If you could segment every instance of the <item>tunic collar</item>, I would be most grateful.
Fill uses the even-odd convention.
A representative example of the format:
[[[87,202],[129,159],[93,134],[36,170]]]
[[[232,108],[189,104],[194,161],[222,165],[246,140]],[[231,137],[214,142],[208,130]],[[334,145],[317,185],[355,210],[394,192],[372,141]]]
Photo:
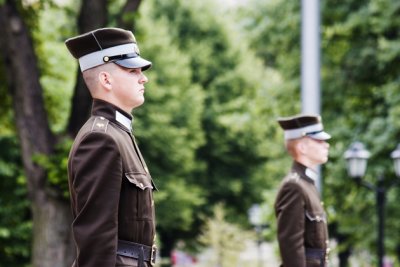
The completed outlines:
[[[103,100],[97,99],[93,99],[92,110],[92,115],[95,116],[100,116],[116,124],[122,129],[128,132],[132,131],[132,126],[133,116],[114,105],[110,103]]]
[[[298,173],[301,178],[311,183],[315,184],[316,180],[314,180],[315,175],[314,177],[312,174],[310,174],[312,170],[310,169],[298,162],[294,161],[292,167],[292,172],[294,172]]]

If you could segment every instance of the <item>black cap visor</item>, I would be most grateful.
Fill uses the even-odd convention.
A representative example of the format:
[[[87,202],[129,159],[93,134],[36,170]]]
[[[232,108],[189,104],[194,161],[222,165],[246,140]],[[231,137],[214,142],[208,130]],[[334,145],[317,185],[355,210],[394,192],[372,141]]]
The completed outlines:
[[[330,135],[324,131],[319,131],[317,132],[307,133],[306,136],[308,136],[314,139],[319,140],[327,140],[331,138],[331,135]]]
[[[129,58],[126,58],[122,60],[112,61],[116,64],[125,68],[133,69],[140,68],[144,71],[150,68],[152,64],[150,61],[144,59],[139,56],[135,57]]]

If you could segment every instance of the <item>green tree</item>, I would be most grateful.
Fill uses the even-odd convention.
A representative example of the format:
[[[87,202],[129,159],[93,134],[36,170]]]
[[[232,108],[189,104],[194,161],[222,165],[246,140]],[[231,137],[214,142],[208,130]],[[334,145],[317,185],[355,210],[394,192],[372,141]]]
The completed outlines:
[[[397,15],[400,11],[400,5],[395,1],[388,1],[384,0],[365,3],[351,1],[337,5],[337,1],[327,1],[324,7],[325,13],[323,37],[323,50],[326,54],[324,62],[323,76],[326,99],[324,103],[326,107],[328,120],[332,120],[333,125],[342,125],[334,128],[338,140],[334,143],[337,150],[333,158],[335,163],[330,165],[330,173],[339,173],[342,179],[330,175],[327,180],[328,185],[326,194],[331,196],[332,205],[336,207],[335,211],[338,224],[338,231],[346,234],[351,241],[350,245],[356,248],[368,248],[375,253],[377,234],[376,228],[377,222],[374,193],[363,188],[345,186],[347,182],[347,175],[344,171],[343,152],[349,146],[351,141],[360,140],[364,142],[372,153],[370,160],[366,179],[375,184],[378,175],[384,175],[388,184],[394,177],[390,153],[394,149],[399,139],[398,107],[399,103],[399,82],[398,77],[399,67],[397,63],[400,56],[400,47],[398,43],[400,37],[398,29],[400,21]],[[394,255],[396,247],[399,243],[398,239],[389,233],[398,232],[400,214],[396,208],[395,198],[399,195],[399,188],[394,188],[388,194],[386,215],[386,250],[389,255]],[[367,217],[373,223],[367,224],[363,223]],[[358,216],[348,216],[351,214],[358,214]]]
[[[173,54],[175,62],[183,60],[190,71],[188,78],[191,87],[200,88],[204,107],[200,109],[200,129],[203,140],[195,150],[195,169],[185,177],[185,184],[194,185],[193,189],[200,188],[203,199],[200,207],[194,211],[195,222],[188,231],[174,233],[167,228],[161,230],[170,237],[195,236],[201,223],[199,214],[211,214],[212,204],[222,201],[226,204],[228,215],[234,217],[243,224],[247,224],[247,210],[253,202],[260,201],[262,188],[267,183],[261,169],[271,150],[270,144],[266,138],[271,130],[269,126],[275,119],[270,117],[275,107],[274,96],[270,95],[272,87],[280,78],[272,71],[266,70],[249,48],[246,39],[242,39],[241,33],[235,30],[234,18],[224,13],[217,3],[210,1],[187,2],[178,0],[170,1],[161,1],[155,0],[152,12],[143,17],[147,25],[153,24],[149,21],[159,21],[152,35],[157,40],[159,35],[163,36],[163,28],[167,29],[169,43],[166,50]],[[176,68],[170,65],[168,74],[174,76],[175,70],[180,76],[185,68]],[[191,109],[197,108],[196,98],[188,98]],[[158,157],[149,161],[156,165],[164,166]],[[175,154],[187,148],[182,147],[172,147]],[[189,88],[179,87],[180,95]],[[139,29],[146,27],[138,20]],[[144,145],[153,143],[155,139],[144,142]],[[176,58],[175,49],[181,52]],[[166,175],[165,172],[156,176],[161,177]],[[145,108],[154,109],[149,104]],[[150,149],[144,151],[159,151]],[[192,190],[192,186],[185,190]]]
[[[0,31],[2,37],[0,42],[1,50],[2,74],[6,79],[7,90],[11,97],[12,109],[10,119],[15,123],[13,129],[18,137],[24,174],[26,178],[27,194],[29,198],[32,218],[33,222],[32,227],[33,234],[32,243],[32,260],[33,266],[66,266],[69,257],[73,256],[72,244],[67,223],[70,219],[70,212],[68,202],[64,199],[59,197],[56,190],[49,185],[46,178],[46,170],[32,159],[37,155],[50,156],[57,141],[55,135],[50,128],[43,95],[43,88],[40,82],[40,74],[39,61],[35,53],[34,39],[32,34],[37,27],[37,12],[41,2],[34,6],[29,5],[25,6],[19,1],[3,1],[0,5],[0,21],[3,26]]]
[[[225,217],[226,216],[224,206],[223,204],[216,204],[213,210],[214,214],[211,218],[207,219],[203,228],[202,233],[199,239],[204,246],[210,250],[209,256],[206,263],[205,261],[206,266],[213,266],[224,267],[237,266],[240,262],[239,255],[245,248],[247,242],[256,240],[255,236],[238,225],[233,224],[227,221]],[[254,266],[254,263],[250,264]]]
[[[21,164],[20,159],[20,155],[16,138],[12,136],[2,136],[0,139],[0,186],[1,190],[0,207],[0,266],[27,266],[31,255],[29,246],[25,246],[31,242],[32,223],[29,219],[31,215],[29,207],[29,202],[26,197],[27,193],[26,186],[26,179],[20,169]]]
[[[189,64],[189,57],[177,47],[172,38],[168,33],[168,27],[162,18],[154,19],[152,14],[156,8],[152,1],[148,1],[142,6],[141,15],[137,22],[137,38],[144,41],[139,43],[142,53],[153,61],[153,69],[149,71],[148,76],[150,81],[146,88],[146,103],[134,113],[136,119],[134,127],[134,134],[138,137],[140,146],[155,180],[156,185],[160,191],[155,193],[157,218],[157,230],[160,235],[163,255],[168,255],[175,241],[190,231],[196,217],[196,211],[198,207],[205,204],[203,190],[189,177],[203,169],[203,164],[196,162],[196,151],[204,142],[204,134],[201,128],[201,117],[203,110],[204,94],[199,86],[191,82],[192,70]]]
[[[167,3],[159,1],[156,16],[165,16],[171,28],[171,34],[178,46],[190,56],[190,63],[193,70],[192,81],[202,87],[205,94],[205,107],[202,116],[202,126],[205,133],[206,143],[198,152],[199,160],[206,163],[206,172],[199,174],[203,177],[194,177],[204,188],[208,188],[210,200],[216,203],[222,199],[237,206],[238,210],[242,211],[246,203],[238,202],[236,197],[246,192],[255,182],[252,178],[252,170],[266,158],[255,144],[263,146],[262,140],[265,128],[256,121],[264,119],[261,111],[260,102],[256,102],[266,93],[268,88],[262,76],[266,74],[260,63],[249,50],[245,41],[239,41],[241,36],[230,28],[234,25],[230,17],[223,15],[217,11],[219,7],[205,1],[191,5],[184,1],[171,1]],[[175,10],[174,6],[179,6],[179,10]]]

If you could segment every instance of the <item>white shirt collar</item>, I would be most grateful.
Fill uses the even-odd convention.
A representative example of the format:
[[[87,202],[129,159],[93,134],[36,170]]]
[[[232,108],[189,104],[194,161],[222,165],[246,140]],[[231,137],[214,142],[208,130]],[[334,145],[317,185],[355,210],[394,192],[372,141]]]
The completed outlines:
[[[127,128],[130,132],[132,129],[132,119],[127,117],[118,111],[116,111],[115,116],[116,121],[117,121]]]
[[[318,178],[318,174],[316,172],[309,168],[306,168],[305,172],[306,176],[310,178],[316,182]]]

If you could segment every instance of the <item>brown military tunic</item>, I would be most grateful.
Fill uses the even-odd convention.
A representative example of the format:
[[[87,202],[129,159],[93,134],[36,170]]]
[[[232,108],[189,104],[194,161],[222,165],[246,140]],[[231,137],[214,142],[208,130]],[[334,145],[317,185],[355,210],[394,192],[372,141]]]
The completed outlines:
[[[72,230],[77,249],[77,256],[74,266],[79,267],[111,267],[116,266],[116,253],[118,239],[129,241],[150,246],[154,244],[155,230],[155,223],[154,204],[152,192],[155,188],[152,179],[133,136],[130,131],[131,115],[111,104],[97,99],[93,100],[92,115],[79,132],[70,151],[68,170],[73,218]]]
[[[326,215],[320,200],[319,194],[314,184],[314,180],[306,175],[307,168],[299,163],[294,162],[290,173],[284,179],[277,196],[275,204],[275,212],[277,220],[277,227],[279,247],[282,260],[284,267],[316,267],[324,266],[329,249],[328,246],[328,235]],[[321,255],[320,250],[323,254],[319,260],[317,255]]]

